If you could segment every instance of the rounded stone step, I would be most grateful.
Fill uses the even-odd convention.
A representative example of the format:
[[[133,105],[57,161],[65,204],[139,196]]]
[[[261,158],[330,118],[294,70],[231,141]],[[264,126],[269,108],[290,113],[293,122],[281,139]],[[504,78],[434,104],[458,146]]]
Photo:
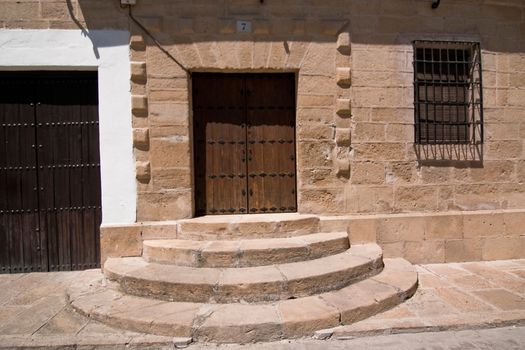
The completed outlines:
[[[241,301],[254,302],[265,302],[306,296],[340,288],[349,284],[380,272],[383,265],[381,248],[375,244],[354,245],[343,253],[312,260],[267,266],[239,268],[199,268],[152,263],[137,257],[108,259],[105,264],[104,271],[109,280],[117,282],[121,290],[129,294],[141,296],[148,296],[162,300],[196,302],[225,303]]]
[[[84,315],[113,326],[139,332],[178,337],[192,337],[194,341],[202,341],[218,343],[241,343],[269,341],[310,336],[317,330],[356,322],[391,308],[413,295],[417,287],[417,271],[407,260],[399,259],[384,259],[385,266],[381,273],[336,291],[290,300],[285,300],[267,304],[213,304],[163,301],[147,298],[128,295],[104,285],[103,277],[99,275],[98,280],[90,283],[81,283],[69,290],[69,302],[73,309]]]
[[[261,214],[239,215],[226,215],[206,216],[189,219],[178,220],[178,238],[189,240],[231,240],[246,239],[269,238],[298,236],[313,233],[319,232],[319,217],[313,215],[309,215],[293,213],[287,213],[283,214]]]
[[[331,232],[329,233],[320,233],[294,237],[245,240],[232,241],[228,240],[222,241],[164,240],[143,241],[143,256],[146,261],[194,267],[251,267],[311,260],[343,252],[349,248],[349,241],[347,232]]]

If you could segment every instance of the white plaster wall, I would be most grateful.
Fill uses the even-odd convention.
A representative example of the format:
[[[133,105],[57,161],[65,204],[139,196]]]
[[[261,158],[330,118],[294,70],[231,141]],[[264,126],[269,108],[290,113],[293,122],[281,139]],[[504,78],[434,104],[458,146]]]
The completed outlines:
[[[128,31],[106,30],[93,30],[88,32],[80,30],[0,30],[0,70],[98,70],[99,84],[99,117],[103,224],[133,223],[136,219],[136,197],[135,170],[132,143],[130,76],[129,35]]]

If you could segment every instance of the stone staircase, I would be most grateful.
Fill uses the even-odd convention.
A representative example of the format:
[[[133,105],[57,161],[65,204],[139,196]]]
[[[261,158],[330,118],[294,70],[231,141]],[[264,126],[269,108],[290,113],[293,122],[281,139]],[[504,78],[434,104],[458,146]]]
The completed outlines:
[[[381,248],[373,243],[350,246],[347,232],[319,232],[319,217],[296,214],[269,214],[265,215],[226,216],[205,217],[178,221],[175,238],[171,239],[143,241],[143,257],[109,258],[104,265],[104,275],[88,285],[78,286],[69,291],[70,306],[82,314],[110,325],[135,331],[177,337],[191,337],[195,341],[205,341],[219,343],[268,341],[312,335],[317,330],[355,322],[397,305],[412,295],[417,287],[417,273],[411,264],[402,259],[383,259]]]

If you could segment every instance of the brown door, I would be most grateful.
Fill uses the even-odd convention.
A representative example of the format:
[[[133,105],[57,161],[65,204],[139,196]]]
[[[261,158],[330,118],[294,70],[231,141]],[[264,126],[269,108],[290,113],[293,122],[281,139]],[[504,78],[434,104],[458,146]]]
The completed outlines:
[[[296,212],[295,139],[295,74],[206,74],[194,73],[193,78],[194,133],[196,203],[196,215],[215,214]]]
[[[0,120],[2,124],[0,135],[0,271],[6,273],[86,269],[99,266],[99,228],[101,219],[100,168],[99,164],[97,72],[14,72],[0,74]]]

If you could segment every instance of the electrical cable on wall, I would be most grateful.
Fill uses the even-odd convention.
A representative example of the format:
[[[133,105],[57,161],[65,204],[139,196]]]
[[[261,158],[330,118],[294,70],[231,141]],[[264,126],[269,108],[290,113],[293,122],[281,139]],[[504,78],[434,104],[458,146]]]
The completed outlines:
[[[191,76],[191,72],[181,63],[167,50],[163,47],[161,43],[157,40],[149,30],[133,16],[132,10],[132,6],[128,4],[128,11],[130,19],[146,33],[153,41],[158,48],[172,60],[182,69]]]

